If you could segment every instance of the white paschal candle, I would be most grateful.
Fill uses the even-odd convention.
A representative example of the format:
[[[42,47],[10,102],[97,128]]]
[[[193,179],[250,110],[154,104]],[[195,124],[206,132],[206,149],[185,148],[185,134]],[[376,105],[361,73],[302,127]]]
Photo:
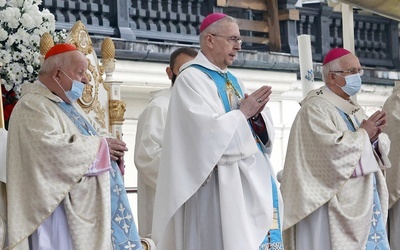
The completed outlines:
[[[304,35],[304,34],[298,36],[298,48],[299,54],[300,72],[302,87],[302,91],[303,97],[307,96],[308,92],[314,89],[314,73],[312,57],[311,43],[310,39],[310,35]]]

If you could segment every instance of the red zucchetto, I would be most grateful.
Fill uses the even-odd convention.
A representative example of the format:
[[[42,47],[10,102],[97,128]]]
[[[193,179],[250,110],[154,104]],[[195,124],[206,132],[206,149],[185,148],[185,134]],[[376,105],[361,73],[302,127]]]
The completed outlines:
[[[330,62],[343,56],[351,53],[351,52],[345,49],[341,48],[335,48],[331,50],[327,53],[327,54],[324,59],[323,64],[324,65]]]
[[[49,50],[46,54],[44,58],[44,60],[45,60],[50,57],[58,54],[65,53],[65,52],[77,50],[77,48],[71,44],[65,43],[60,43],[62,44],[57,44],[55,45],[51,48]]]
[[[228,15],[224,14],[225,13],[213,13],[208,15],[207,15],[203,21],[202,22],[200,28],[200,33],[210,25]]]

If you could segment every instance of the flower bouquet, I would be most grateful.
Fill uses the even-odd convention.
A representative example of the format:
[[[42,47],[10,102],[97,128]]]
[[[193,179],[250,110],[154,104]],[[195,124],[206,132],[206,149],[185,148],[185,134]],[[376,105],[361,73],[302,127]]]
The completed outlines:
[[[42,1],[34,0],[0,0],[0,43],[1,47],[0,56],[0,63],[3,65],[0,68],[0,82],[3,87],[2,97],[5,110],[11,111],[21,93],[21,88],[23,84],[34,82],[37,78],[41,63],[40,44],[40,36],[46,32],[54,36],[53,40],[56,44],[66,38],[66,31],[55,32],[55,17],[46,9],[40,10],[39,6]],[[12,107],[7,107],[7,105],[12,105]]]

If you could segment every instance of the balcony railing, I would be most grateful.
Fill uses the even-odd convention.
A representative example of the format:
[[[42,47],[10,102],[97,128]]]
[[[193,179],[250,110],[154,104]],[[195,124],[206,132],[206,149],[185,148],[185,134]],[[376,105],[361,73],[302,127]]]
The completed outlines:
[[[150,42],[189,45],[198,45],[198,27],[206,15],[213,12],[224,12],[238,19],[241,31],[245,41],[241,49],[264,52],[266,51],[282,52],[292,56],[298,56],[297,36],[301,34],[311,34],[313,60],[320,63],[323,57],[331,48],[343,46],[342,30],[341,12],[333,12],[332,8],[323,3],[305,5],[301,8],[295,8],[296,0],[279,0],[277,5],[275,0],[254,0],[250,1],[224,0],[207,1],[203,0],[117,0],[96,0],[90,1],[82,0],[58,1],[50,0],[43,0],[42,6],[49,9],[55,16],[57,29],[69,29],[78,20],[82,20],[91,35],[96,36],[110,36],[120,41],[130,42],[145,41]],[[362,14],[354,13],[355,51],[363,65],[383,68],[400,70],[399,55],[399,35],[398,22],[390,19],[370,14]]]
[[[360,59],[362,65],[376,67],[393,68],[400,69],[399,60],[399,46],[398,23],[399,22],[376,15],[368,14],[354,14],[354,36],[355,52]],[[343,38],[342,33],[343,27],[341,13],[332,11],[327,5],[316,4],[300,9],[300,19],[296,26],[296,35],[305,34],[310,34],[313,51],[313,58],[317,61],[321,61],[326,52],[332,48],[343,46]]]

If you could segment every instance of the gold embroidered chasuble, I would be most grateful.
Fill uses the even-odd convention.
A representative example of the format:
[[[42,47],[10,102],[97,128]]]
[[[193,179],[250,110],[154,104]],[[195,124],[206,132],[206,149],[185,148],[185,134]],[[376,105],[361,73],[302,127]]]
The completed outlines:
[[[357,164],[367,149],[373,155],[372,148],[365,147],[366,143],[370,145],[367,132],[363,129],[359,129],[355,132],[350,131],[345,121],[338,111],[337,107],[346,113],[353,122],[361,121],[367,116],[357,104],[349,102],[336,95],[324,86],[309,93],[296,117],[291,130],[282,178],[281,190],[285,206],[283,227],[284,233],[284,244],[286,250],[301,249],[301,246],[295,246],[295,225],[322,206],[327,205],[328,210],[329,228],[331,243],[331,249],[364,249],[366,244],[371,224],[373,197],[373,174],[376,179],[376,186],[384,213],[381,217],[386,221],[387,217],[388,195],[384,177],[381,171],[356,178],[351,178]],[[382,143],[391,143],[383,135]],[[370,164],[378,164],[376,161]]]
[[[84,177],[96,156],[100,145],[100,138],[96,136],[83,136],[73,123],[59,107],[56,103],[62,100],[53,94],[46,87],[36,83],[24,85],[22,96],[16,106],[10,121],[10,127],[8,135],[7,170],[8,226],[8,236],[10,249],[28,249],[28,238],[55,209],[58,205],[63,204],[65,209],[74,249],[111,249],[110,195],[109,178],[108,173],[92,177]],[[75,105],[78,111],[79,106]]]

